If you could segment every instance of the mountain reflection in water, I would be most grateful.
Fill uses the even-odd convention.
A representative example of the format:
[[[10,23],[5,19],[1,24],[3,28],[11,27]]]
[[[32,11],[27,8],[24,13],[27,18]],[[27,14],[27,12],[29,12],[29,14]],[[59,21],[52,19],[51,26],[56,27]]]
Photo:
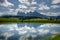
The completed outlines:
[[[0,40],[29,40],[27,39],[33,40],[40,40],[38,39],[43,40],[43,38],[50,37],[50,36],[54,37],[54,35],[59,34],[60,34],[60,24],[47,24],[35,23],[22,23],[16,24],[18,23],[14,23],[10,24],[0,24]],[[31,38],[32,38],[33,39],[31,39]]]

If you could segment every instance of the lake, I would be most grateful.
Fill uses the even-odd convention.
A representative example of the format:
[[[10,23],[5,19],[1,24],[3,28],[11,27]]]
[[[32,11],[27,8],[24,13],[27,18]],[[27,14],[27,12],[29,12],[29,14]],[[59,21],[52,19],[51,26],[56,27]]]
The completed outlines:
[[[60,34],[60,24],[56,24],[46,23],[11,23],[9,24],[0,24],[0,40],[45,40],[43,39],[53,37],[57,34]]]

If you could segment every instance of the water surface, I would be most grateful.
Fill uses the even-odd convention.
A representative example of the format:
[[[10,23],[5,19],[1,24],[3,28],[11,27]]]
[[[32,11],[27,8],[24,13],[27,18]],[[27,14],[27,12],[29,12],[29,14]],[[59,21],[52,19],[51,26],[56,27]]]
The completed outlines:
[[[60,34],[60,24],[48,24],[36,23],[17,23],[19,24],[15,23],[10,23],[12,24],[0,24],[0,40],[29,40],[29,36],[30,37],[32,37],[32,39],[30,38],[30,40],[38,40],[40,40],[38,39],[43,40],[43,38],[50,37],[50,36],[53,37],[55,36],[53,35]]]

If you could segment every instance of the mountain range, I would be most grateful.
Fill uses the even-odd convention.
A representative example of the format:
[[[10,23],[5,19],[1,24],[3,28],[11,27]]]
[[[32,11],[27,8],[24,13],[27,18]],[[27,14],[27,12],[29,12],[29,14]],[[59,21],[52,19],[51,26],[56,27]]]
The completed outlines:
[[[17,15],[3,15],[0,17],[12,17],[23,18],[21,17],[28,18],[47,18],[56,19],[60,19],[60,16],[48,16],[41,14],[36,11],[27,13],[25,14],[24,12],[20,12],[18,11]]]
[[[42,18],[51,18],[56,19],[60,19],[60,16],[48,16],[41,14],[36,11],[32,12],[30,12],[25,14],[24,12],[19,12],[18,11],[17,16],[24,16],[25,18],[25,16],[29,17],[33,17]]]

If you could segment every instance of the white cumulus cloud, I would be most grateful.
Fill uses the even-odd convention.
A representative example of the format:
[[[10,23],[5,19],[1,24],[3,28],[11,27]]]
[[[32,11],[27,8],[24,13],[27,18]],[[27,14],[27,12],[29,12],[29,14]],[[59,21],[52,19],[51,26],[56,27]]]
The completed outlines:
[[[55,4],[60,3],[60,0],[52,0],[52,4]]]
[[[51,8],[56,9],[56,8],[60,8],[60,6],[58,5],[52,5]]]
[[[28,7],[24,5],[19,5],[19,8],[22,9],[26,9]]]
[[[43,3],[42,3],[40,4],[38,9],[41,10],[49,10],[51,8]]]
[[[16,8],[19,10],[17,11],[24,12],[25,14],[29,12],[34,12],[35,11],[37,7],[33,6],[30,5],[36,5],[38,3],[34,0],[20,0],[18,1],[22,4],[17,5],[20,7]]]
[[[60,12],[55,12],[57,13],[53,12],[45,12],[47,13],[43,12],[39,12],[42,14],[48,16],[60,16]]]
[[[29,6],[32,5],[36,4],[38,3],[34,1],[36,0],[20,0],[18,1],[22,4],[25,4]]]
[[[51,8],[46,5],[42,4],[40,5],[38,6],[40,6],[39,9],[40,10],[49,10]]]
[[[0,16],[7,15],[17,15],[18,10],[12,9],[9,8],[7,11],[6,11],[1,12],[0,10]]]
[[[11,3],[6,0],[1,0],[0,2],[0,6],[10,7],[15,5]]]

